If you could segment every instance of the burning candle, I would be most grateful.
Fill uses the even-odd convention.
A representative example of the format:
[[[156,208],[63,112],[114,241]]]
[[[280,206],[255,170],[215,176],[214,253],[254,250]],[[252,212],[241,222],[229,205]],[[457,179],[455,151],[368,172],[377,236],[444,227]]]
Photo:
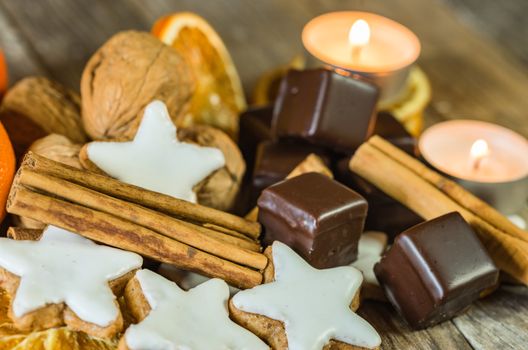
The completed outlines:
[[[419,141],[419,147],[421,155],[429,164],[458,182],[467,189],[488,202],[499,210],[506,214],[514,214],[525,206],[528,195],[528,141],[520,135],[510,130],[500,126],[480,121],[462,120],[455,120],[437,124],[426,130],[422,135]]]
[[[342,74],[355,76],[359,75],[375,84],[380,88],[382,103],[387,104],[399,100],[405,91],[404,87],[408,77],[410,67],[418,57],[420,52],[420,44],[415,34],[402,25],[385,17],[366,12],[346,11],[325,14],[310,20],[303,29],[302,37],[303,43],[308,52],[317,59]]]
[[[480,168],[482,162],[489,154],[489,147],[486,141],[482,139],[478,139],[472,144],[470,151],[470,167],[473,172],[478,172]]]
[[[349,33],[348,39],[351,46],[352,52],[352,60],[355,62],[360,62],[361,57],[361,53],[364,47],[368,45],[370,40],[370,28],[367,22],[362,19],[357,19],[351,27]]]

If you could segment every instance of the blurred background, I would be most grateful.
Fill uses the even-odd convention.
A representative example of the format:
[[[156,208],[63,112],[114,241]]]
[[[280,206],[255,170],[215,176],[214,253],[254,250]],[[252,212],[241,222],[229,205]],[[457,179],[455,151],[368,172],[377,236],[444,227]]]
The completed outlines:
[[[358,9],[379,13],[403,23],[418,35],[422,43],[422,55],[418,62],[430,78],[433,89],[433,99],[428,116],[431,121],[454,117],[474,117],[502,124],[528,136],[526,87],[528,83],[527,67],[528,63],[528,27],[525,17],[528,12],[528,0],[300,0],[294,1],[272,0],[222,0],[208,1],[186,0],[99,0],[93,1],[71,0],[0,0],[0,45],[7,57],[11,83],[27,75],[42,74],[53,78],[64,84],[77,90],[84,65],[93,52],[112,35],[121,30],[128,29],[149,30],[156,19],[163,15],[178,11],[194,11],[207,19],[221,35],[231,53],[241,76],[245,91],[250,92],[259,75],[275,66],[286,63],[295,55],[303,52],[300,36],[303,25],[313,17],[329,11]]]

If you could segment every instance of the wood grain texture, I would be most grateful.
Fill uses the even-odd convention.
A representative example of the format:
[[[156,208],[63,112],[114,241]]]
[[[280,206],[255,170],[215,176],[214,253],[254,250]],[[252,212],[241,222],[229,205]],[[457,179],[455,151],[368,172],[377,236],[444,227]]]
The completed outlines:
[[[498,291],[486,298],[475,303],[465,314],[458,317],[453,321],[456,326],[464,335],[475,349],[526,349],[528,342],[528,289],[524,287],[520,287],[504,286]]]
[[[359,9],[377,12],[402,22],[416,32],[424,45],[420,62],[431,79],[435,98],[428,113],[429,121],[462,117],[496,122],[528,135],[528,125],[525,112],[528,108],[528,101],[525,97],[528,75],[519,63],[498,46],[459,22],[448,6],[436,0],[370,0],[310,0],[296,1],[264,0],[255,1],[233,0],[202,1],[182,0],[119,0],[109,1],[99,0],[90,2],[54,0],[20,0],[14,1],[2,0],[3,7],[15,20],[22,35],[30,41],[39,59],[54,78],[71,87],[77,88],[82,67],[94,50],[116,31],[131,28],[148,30],[155,19],[164,14],[177,11],[195,11],[211,22],[224,39],[240,72],[246,90],[250,90],[260,73],[287,61],[296,54],[303,51],[299,38],[303,25],[315,15],[334,10]]]
[[[528,66],[528,47],[525,43],[528,36],[528,25],[526,25],[526,15],[528,12],[528,2],[524,0],[504,0],[500,1],[492,0],[444,0],[454,8],[454,13],[462,20],[470,25],[476,30],[482,32],[497,42],[510,53],[515,55],[523,64]]]
[[[461,333],[457,329],[450,320],[437,326],[418,331],[412,331],[396,313],[392,307],[386,303],[371,301],[366,301],[361,305],[358,313],[372,324],[379,332],[382,338],[382,349],[417,349],[432,350],[455,349],[463,350],[472,348]]]
[[[5,54],[8,66],[8,70],[10,85],[24,77],[30,75],[40,75],[47,74],[46,69],[40,61],[28,42],[18,30],[17,27],[10,17],[4,11],[0,11],[0,47]]]
[[[251,91],[256,80],[263,72],[288,61],[295,55],[304,51],[300,41],[301,28],[311,18],[322,13],[337,10],[366,10],[376,12],[402,22],[418,34],[424,47],[419,62],[429,76],[433,87],[433,101],[426,115],[428,123],[460,117],[492,121],[506,126],[528,136],[527,110],[528,73],[515,57],[526,51],[526,47],[514,49],[515,56],[460,21],[449,7],[438,0],[305,0],[293,1],[271,0],[217,0],[213,1],[181,0],[97,0],[93,1],[71,0],[0,0],[0,45],[6,52],[13,82],[30,74],[43,74],[77,90],[84,65],[93,52],[115,32],[126,29],[148,30],[159,16],[176,11],[194,11],[205,17],[219,32],[231,53],[241,76],[246,91]],[[422,331],[412,332],[388,304],[368,302],[359,311],[376,327],[383,337],[383,349],[524,349],[528,343],[528,288],[506,286],[488,298],[478,302],[466,313],[453,320]],[[482,5],[483,1],[490,6],[481,23],[471,22],[476,28],[490,21],[498,21],[500,11],[518,12],[514,20],[520,23],[525,21],[524,14],[508,0],[503,8],[502,3],[491,0],[448,0],[460,8]],[[506,36],[488,28],[488,34],[500,39]],[[526,32],[519,32],[516,37],[521,38]]]

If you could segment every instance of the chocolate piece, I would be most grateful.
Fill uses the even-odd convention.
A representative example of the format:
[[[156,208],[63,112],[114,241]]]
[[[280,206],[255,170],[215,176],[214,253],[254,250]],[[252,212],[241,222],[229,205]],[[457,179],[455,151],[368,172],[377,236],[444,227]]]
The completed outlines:
[[[358,175],[350,171],[348,165],[350,161],[349,157],[341,159],[334,170],[336,180],[344,184],[360,194],[367,200],[369,207],[365,224],[365,230],[374,231],[381,231],[385,233],[389,236],[390,242],[399,234],[405,230],[422,222],[422,218],[402,204],[387,195],[369,182],[365,180]]]
[[[403,126],[393,115],[388,112],[378,112],[373,132],[372,134],[381,136],[407,153],[414,156],[416,154],[417,146],[416,140]]]
[[[258,201],[259,213],[259,220],[265,228],[263,243],[270,244],[276,240],[286,243],[316,268],[327,268],[349,264],[357,258],[357,248],[359,239],[362,232],[368,203],[360,195],[326,176],[316,173],[307,173],[279,183],[264,190]]]
[[[375,273],[387,297],[392,304],[405,319],[410,326],[416,329],[425,328],[449,319],[462,311],[478,298],[481,292],[497,284],[499,272],[475,234],[459,213],[453,212],[415,226],[399,235],[389,251],[375,267]]]
[[[273,105],[263,107],[251,108],[240,115],[239,146],[246,162],[247,169],[253,169],[256,150],[259,143],[263,141],[271,139],[271,124],[273,108]]]
[[[272,125],[272,134],[280,138],[302,138],[312,143],[328,147],[340,152],[351,153],[366,140],[371,133],[375,119],[375,111],[378,95],[378,90],[375,86],[363,81],[343,76],[326,69],[313,69],[304,71],[290,70],[282,82],[274,110]]]
[[[316,146],[298,142],[286,141],[265,141],[260,144],[257,149],[255,164],[253,172],[252,185],[253,197],[256,201],[262,190],[280,181],[284,180],[289,173],[310,154],[314,153],[318,155],[328,164],[330,163],[330,158],[325,150]]]

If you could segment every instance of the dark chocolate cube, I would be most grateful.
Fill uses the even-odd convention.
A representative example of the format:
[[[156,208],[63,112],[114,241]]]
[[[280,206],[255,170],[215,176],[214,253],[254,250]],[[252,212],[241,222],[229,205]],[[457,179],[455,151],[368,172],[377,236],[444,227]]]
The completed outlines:
[[[334,150],[348,153],[352,152],[367,139],[373,129],[375,118],[375,109],[378,97],[378,89],[372,84],[359,80],[343,76],[326,69],[313,69],[303,71],[291,70],[282,81],[275,106],[272,124],[272,133],[279,138],[301,138],[313,143],[328,147]]]
[[[239,146],[246,162],[247,169],[253,169],[256,150],[259,143],[263,141],[271,139],[271,124],[273,108],[273,104],[268,106],[252,108],[249,109],[240,115]]]
[[[257,148],[255,163],[252,180],[252,188],[254,200],[259,196],[262,190],[280,181],[284,180],[289,173],[310,154],[314,153],[321,157],[327,164],[331,163],[326,151],[319,147],[301,142],[283,141],[263,141]]]
[[[265,228],[264,243],[269,244],[276,240],[280,241],[290,246],[313,266],[317,268],[327,268],[349,264],[357,258],[357,248],[359,239],[362,232],[367,209],[367,202],[360,195],[326,176],[316,173],[307,173],[279,183],[264,190],[258,201],[259,213],[259,220]]]
[[[428,327],[449,319],[464,310],[477,299],[482,291],[495,285],[498,279],[498,270],[473,231],[459,213],[453,212],[415,226],[401,234],[397,237],[392,247],[375,267],[375,273],[390,302],[406,320],[411,327],[418,329]]]
[[[394,145],[409,154],[415,156],[417,147],[416,140],[404,127],[393,115],[388,112],[378,112],[374,127],[373,134],[381,136]]]
[[[407,229],[424,221],[421,217],[405,206],[384,193],[375,186],[358,175],[349,170],[350,157],[339,160],[334,170],[336,180],[344,184],[360,194],[368,201],[368,211],[364,230],[381,231],[387,234],[391,241],[399,234]]]

